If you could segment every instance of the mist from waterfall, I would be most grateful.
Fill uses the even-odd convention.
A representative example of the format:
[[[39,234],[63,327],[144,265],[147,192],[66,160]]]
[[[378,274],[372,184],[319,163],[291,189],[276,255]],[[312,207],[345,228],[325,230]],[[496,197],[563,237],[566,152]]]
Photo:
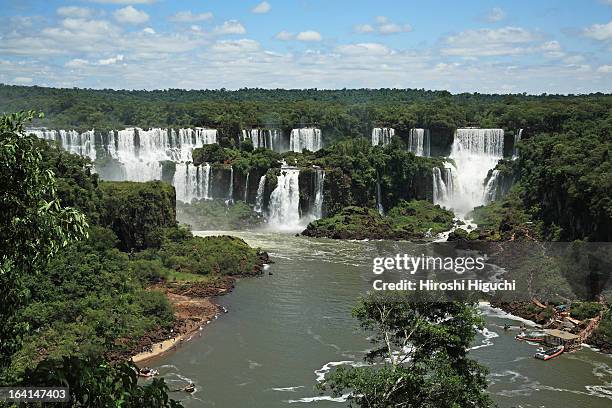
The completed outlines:
[[[259,181],[256,196],[254,211],[258,213],[262,213],[263,211],[263,201],[265,188],[266,176],[267,175],[262,175]]]
[[[373,128],[371,136],[372,146],[385,146],[391,143],[391,139],[395,136],[395,129],[386,127],[384,128]]]
[[[322,147],[322,139],[321,130],[316,128],[301,128],[299,129],[292,129],[290,136],[290,143],[289,150],[292,151],[301,153],[304,150],[308,150],[312,152],[319,151]]]
[[[324,191],[325,171],[321,169],[317,169],[315,175],[315,182],[314,184],[315,190],[313,208],[311,214],[311,218],[314,220],[319,219],[323,217],[323,209]]]
[[[434,170],[433,179],[434,203],[453,209],[458,216],[463,217],[475,207],[486,203],[485,188],[485,183],[489,170],[493,169],[503,156],[504,133],[503,129],[457,129],[449,157],[453,163],[447,162],[442,170]]]
[[[299,186],[299,169],[290,167],[283,166],[280,174],[277,179],[277,185],[270,195],[268,221],[271,227],[282,230],[296,230],[304,227],[300,224],[299,201],[300,203]]]

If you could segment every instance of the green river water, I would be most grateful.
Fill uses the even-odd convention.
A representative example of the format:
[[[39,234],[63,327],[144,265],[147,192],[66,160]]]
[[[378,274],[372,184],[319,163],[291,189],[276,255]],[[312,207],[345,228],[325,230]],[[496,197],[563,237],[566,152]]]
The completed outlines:
[[[334,399],[317,391],[314,386],[339,364],[359,364],[369,345],[364,334],[350,314],[358,296],[371,288],[373,257],[400,253],[419,253],[429,249],[426,244],[384,241],[357,242],[307,238],[273,232],[226,231],[222,232],[200,232],[195,235],[232,235],[241,237],[251,245],[267,251],[274,262],[262,277],[241,280],[231,294],[218,299],[218,303],[230,311],[202,329],[202,336],[197,336],[176,351],[152,362],[173,389],[193,381],[197,389],[194,394],[176,393],[172,397],[181,399],[186,407],[261,408],[288,407],[342,407],[348,404],[341,398]],[[503,324],[518,325],[520,320],[482,303],[480,308],[486,317],[486,329],[478,335],[472,351],[474,357],[490,369],[490,393],[499,407],[612,407],[612,358],[586,348],[547,362],[537,360],[532,357],[538,346],[517,342],[514,338],[516,331],[504,332]]]

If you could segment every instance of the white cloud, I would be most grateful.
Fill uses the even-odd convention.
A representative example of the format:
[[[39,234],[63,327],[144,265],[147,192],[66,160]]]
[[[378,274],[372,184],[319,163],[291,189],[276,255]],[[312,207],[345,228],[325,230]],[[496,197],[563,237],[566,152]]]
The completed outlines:
[[[143,32],[149,34],[154,34],[156,33],[154,29],[151,27],[147,27],[143,29]]]
[[[353,26],[353,31],[357,33],[372,33],[376,32],[379,34],[388,35],[393,34],[404,33],[412,31],[412,27],[408,24],[400,24],[391,22],[388,17],[384,16],[379,16],[375,18],[375,24],[361,24]]]
[[[612,65],[601,65],[597,70],[598,73],[612,73]],[[611,4],[612,4],[612,0],[611,0]]]
[[[336,52],[347,55],[387,55],[391,53],[390,49],[384,45],[379,43],[360,43],[356,44],[343,45],[336,47]]]
[[[583,32],[584,35],[591,38],[602,41],[611,40],[612,38],[612,21],[608,22],[610,23],[604,24],[595,24],[591,26],[584,29]]]
[[[212,19],[214,15],[210,12],[206,12],[194,14],[189,10],[185,11],[180,11],[175,14],[169,18],[170,21],[179,22],[191,22],[208,21]]]
[[[68,6],[64,7],[60,7],[56,10],[57,14],[64,17],[85,18],[91,17],[93,10],[89,8],[72,6]]]
[[[446,47],[441,50],[444,55],[468,57],[489,56],[518,55],[529,51],[530,44],[537,40],[538,36],[523,28],[515,27],[507,27],[498,29],[489,29],[467,30],[455,35],[447,37],[445,41]]]
[[[141,24],[149,20],[149,16],[146,12],[138,10],[130,5],[126,7],[116,10],[113,14],[116,20],[121,23],[134,24]]]
[[[83,67],[89,64],[89,61],[88,61],[84,59],[77,58],[71,60],[66,63],[65,64],[66,67],[73,68],[78,68]]]
[[[289,32],[285,31],[280,31],[280,32],[276,34],[275,38],[282,41],[286,41],[293,40],[295,37],[295,35]]]
[[[12,80],[16,83],[25,84],[29,84],[33,82],[33,78],[29,77],[17,76],[19,77],[16,77]]]
[[[151,4],[155,2],[157,0],[88,0],[95,3],[108,4],[128,5],[145,4]]]
[[[239,53],[254,52],[260,50],[260,46],[258,42],[254,40],[248,39],[242,39],[238,40],[224,40],[218,41],[213,45],[212,49],[217,52],[226,53]]]
[[[316,31],[308,30],[310,31],[305,31],[298,33],[296,37],[295,38],[299,41],[321,41],[322,37],[320,33]]]
[[[112,57],[105,59],[100,59],[98,62],[98,64],[103,65],[110,65],[115,64],[118,62],[119,62],[123,61],[124,57],[123,55],[119,54],[114,57]]]
[[[502,20],[506,17],[506,13],[505,12],[502,8],[496,7],[495,6],[488,14],[485,19],[489,22],[493,23],[498,22]]]
[[[584,57],[580,55],[573,55],[565,58],[564,58],[563,62],[567,64],[576,64],[581,62],[584,61]]]
[[[371,33],[375,31],[374,27],[372,25],[368,24],[362,24],[358,25],[355,25],[353,29],[355,32],[360,33]]]
[[[246,29],[242,24],[236,20],[227,20],[220,26],[215,27],[214,32],[221,35],[226,34],[246,34]]]
[[[412,31],[412,27],[408,24],[399,25],[394,23],[386,23],[388,24],[384,24],[379,27],[379,32],[382,34],[391,34],[408,32]]]
[[[251,11],[254,13],[260,14],[264,14],[270,11],[271,10],[271,6],[267,1],[263,1],[254,7]]]

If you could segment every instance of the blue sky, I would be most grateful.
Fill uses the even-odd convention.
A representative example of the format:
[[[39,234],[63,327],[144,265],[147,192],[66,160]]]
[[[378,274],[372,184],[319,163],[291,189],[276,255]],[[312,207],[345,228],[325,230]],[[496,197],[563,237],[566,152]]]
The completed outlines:
[[[76,0],[66,1],[0,0],[0,83],[69,87],[145,89],[182,88],[186,89],[259,87],[272,88],[375,88],[384,87],[446,89],[452,92],[496,92],[561,93],[612,92],[612,0],[514,1],[452,1],[278,0],[256,1],[215,0]]]

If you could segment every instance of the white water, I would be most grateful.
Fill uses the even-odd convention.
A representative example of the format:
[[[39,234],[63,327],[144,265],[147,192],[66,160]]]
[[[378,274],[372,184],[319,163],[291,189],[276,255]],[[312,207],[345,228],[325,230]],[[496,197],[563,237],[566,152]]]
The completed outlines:
[[[456,165],[445,163],[444,173],[434,171],[433,179],[434,203],[453,209],[461,219],[475,207],[486,203],[485,190],[485,181],[489,170],[493,169],[503,156],[503,149],[504,133],[502,129],[457,129],[451,149],[450,157]]]
[[[410,130],[408,142],[408,146],[409,150],[413,152],[417,156],[421,156],[430,157],[430,134],[428,129],[415,128]]]
[[[382,203],[381,192],[380,179],[378,171],[377,172],[376,186],[377,202],[377,209],[380,215],[384,215],[384,209]]]
[[[518,157],[518,150],[517,145],[520,140],[521,140],[523,129],[519,129],[519,131],[515,134],[514,139],[513,150],[513,154],[512,158],[515,159],[519,158]]]
[[[247,202],[248,194],[248,189],[249,179],[250,173],[247,173],[246,178],[244,192],[244,197],[243,201],[246,203]]]
[[[272,150],[279,152],[282,152],[282,132],[278,129],[251,129],[249,130],[242,130],[243,140],[250,139],[252,142],[254,149],[260,148],[264,148]]]
[[[233,167],[234,166],[230,167],[230,179],[228,193],[228,197],[226,201],[226,204],[233,204],[234,201],[233,196],[233,182],[234,174]]]
[[[176,163],[176,169],[172,183],[176,190],[176,199],[188,203],[195,199],[208,199],[209,195],[210,175],[210,165],[207,163],[200,166],[195,166],[191,163]]]
[[[322,147],[322,141],[321,130],[316,128],[301,128],[299,129],[292,129],[290,136],[290,150],[296,152],[300,152],[300,153],[304,150],[308,150],[312,152],[319,151]]]
[[[313,206],[313,210],[311,216],[315,220],[323,217],[323,209],[324,189],[325,171],[320,169],[316,170],[315,183],[315,197]]]
[[[265,186],[266,179],[266,175],[265,174],[260,178],[257,191],[255,207],[254,206],[254,211],[258,213],[262,213],[263,211],[263,198]]]
[[[497,194],[499,185],[500,177],[499,179],[500,171],[496,169],[492,171],[491,176],[488,181],[485,187],[484,194],[484,203],[487,204],[493,201],[497,198]]]
[[[177,194],[177,200],[189,200],[193,198],[207,198],[208,189],[205,193],[203,189],[204,178],[208,183],[208,177],[198,176],[199,172],[208,171],[202,168],[197,169],[187,163],[192,161],[192,150],[207,144],[216,143],[217,133],[216,129],[196,128],[171,129],[163,128],[156,128],[145,130],[138,128],[128,128],[117,131],[111,131],[104,135],[99,134],[97,139],[94,130],[81,133],[73,130],[64,130],[28,129],[26,131],[44,139],[58,141],[65,150],[95,160],[100,157],[99,152],[119,162],[122,180],[143,181],[159,180],[162,176],[162,161],[174,161],[177,165],[177,174],[173,177],[179,184],[174,186],[182,192]]]
[[[300,223],[299,204],[300,199],[299,194],[299,168],[283,167],[280,174],[277,179],[277,186],[272,192],[270,196],[269,209],[269,224],[276,229],[287,230],[299,229],[303,227]]]
[[[395,134],[395,130],[392,128],[373,128],[371,136],[372,140],[372,146],[383,146],[388,145]]]

